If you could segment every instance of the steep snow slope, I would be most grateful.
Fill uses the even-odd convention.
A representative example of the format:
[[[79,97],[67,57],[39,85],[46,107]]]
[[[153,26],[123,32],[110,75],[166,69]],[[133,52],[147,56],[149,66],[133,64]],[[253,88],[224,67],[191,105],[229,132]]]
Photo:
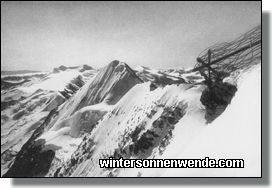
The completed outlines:
[[[89,139],[93,143],[92,152],[92,157],[78,166],[71,176],[118,176],[118,169],[106,170],[99,168],[98,163],[98,158],[107,158],[111,156],[115,157],[134,158],[152,158],[163,153],[172,135],[172,131],[176,128],[178,120],[188,117],[192,112],[195,116],[195,121],[202,119],[204,112],[199,101],[194,100],[199,97],[203,88],[202,86],[193,87],[193,86],[183,84],[179,85],[167,86],[164,88],[159,88],[153,91],[149,92],[149,83],[145,83],[136,86],[121,100],[113,111],[106,116],[104,120],[100,123],[98,128],[94,131]],[[194,109],[195,104],[200,108]],[[134,96],[136,100],[130,100]],[[106,139],[103,135],[107,135]]]
[[[100,71],[89,86],[87,92],[83,97],[78,105],[76,109],[80,109],[84,106],[95,104],[103,101],[109,104],[114,104],[132,87],[136,84],[143,82],[139,78],[129,66],[124,63],[118,61],[114,61]]]
[[[175,155],[178,158],[203,158],[206,156],[219,159],[219,158],[226,159],[226,158],[241,159],[245,159],[245,168],[237,169],[233,168],[227,169],[191,169],[186,171],[182,169],[176,170],[169,169],[161,176],[175,176],[179,174],[183,176],[204,176],[208,174],[212,176],[242,176],[255,177],[261,175],[261,91],[261,68],[260,64],[248,71],[240,74],[237,81],[238,90],[230,105],[227,108],[225,112],[214,121],[203,128],[195,140],[190,143],[183,152],[179,152],[179,154]],[[169,151],[169,155],[161,156],[166,158],[170,158],[174,155]],[[178,145],[172,144],[172,150],[178,148]],[[177,144],[183,140],[178,138],[177,138]],[[169,150],[171,149],[169,145]]]
[[[173,138],[161,157],[157,155],[155,158],[180,159],[201,159],[208,157],[218,159],[245,159],[245,168],[237,169],[238,168],[221,169],[217,168],[203,169],[196,168],[186,169],[182,168],[178,169],[158,169],[155,171],[152,169],[133,170],[127,169],[120,174],[122,176],[136,176],[139,174],[143,176],[192,176],[196,177],[203,176],[228,176],[233,177],[238,176],[255,177],[261,175],[261,89],[261,67],[259,63],[258,65],[245,72],[242,72],[226,79],[238,85],[238,90],[232,101],[223,114],[210,124],[204,125],[204,121],[197,121],[195,115],[182,118],[177,124],[173,132]]]

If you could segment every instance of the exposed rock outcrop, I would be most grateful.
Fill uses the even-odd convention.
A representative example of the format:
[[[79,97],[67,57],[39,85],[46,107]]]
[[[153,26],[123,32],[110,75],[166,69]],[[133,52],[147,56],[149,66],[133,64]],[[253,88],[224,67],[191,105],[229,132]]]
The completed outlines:
[[[225,83],[221,81],[213,82],[211,86],[206,88],[203,92],[200,99],[202,103],[206,108],[206,113],[205,117],[208,123],[212,122],[215,119],[221,114],[222,114],[227,106],[231,101],[234,95],[237,90],[236,86],[234,86],[228,83]]]

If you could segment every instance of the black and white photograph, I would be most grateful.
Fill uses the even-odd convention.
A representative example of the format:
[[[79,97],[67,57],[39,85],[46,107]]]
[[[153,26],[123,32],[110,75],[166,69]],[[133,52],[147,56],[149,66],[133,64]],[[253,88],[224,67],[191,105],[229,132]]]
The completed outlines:
[[[2,1],[1,6],[1,178],[50,178],[82,177],[86,178],[105,177],[109,178],[192,177],[241,177],[262,178],[262,1],[152,1],[66,1]]]

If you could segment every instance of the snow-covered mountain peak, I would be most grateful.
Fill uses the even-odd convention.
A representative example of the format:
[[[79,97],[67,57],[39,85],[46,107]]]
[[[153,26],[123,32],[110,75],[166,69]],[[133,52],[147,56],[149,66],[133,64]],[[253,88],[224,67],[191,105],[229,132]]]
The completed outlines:
[[[134,72],[127,64],[120,62],[115,60],[100,70],[93,79],[89,80],[83,88],[76,94],[72,100],[76,100],[77,101],[73,104],[77,107],[75,107],[74,112],[86,106],[97,104],[103,102],[107,104],[112,105],[116,104],[125,93],[131,88],[135,85],[143,82]]]

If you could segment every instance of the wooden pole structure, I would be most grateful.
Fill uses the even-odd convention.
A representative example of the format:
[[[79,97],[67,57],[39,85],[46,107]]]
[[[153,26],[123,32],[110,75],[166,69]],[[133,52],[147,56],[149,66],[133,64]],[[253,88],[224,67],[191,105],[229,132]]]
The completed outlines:
[[[228,58],[243,51],[248,49],[261,43],[261,40],[260,40],[258,41],[257,41],[251,44],[245,46],[229,54],[222,56],[222,57],[211,62],[210,61],[210,65],[212,65],[223,60]],[[201,58],[197,58],[197,61],[203,64],[202,66],[197,67],[192,70],[194,73],[194,71],[198,71],[203,68],[207,67],[207,63],[206,65],[203,60]]]
[[[211,51],[209,48],[208,53],[208,85],[210,88],[211,84],[211,64],[210,66],[211,62]]]

